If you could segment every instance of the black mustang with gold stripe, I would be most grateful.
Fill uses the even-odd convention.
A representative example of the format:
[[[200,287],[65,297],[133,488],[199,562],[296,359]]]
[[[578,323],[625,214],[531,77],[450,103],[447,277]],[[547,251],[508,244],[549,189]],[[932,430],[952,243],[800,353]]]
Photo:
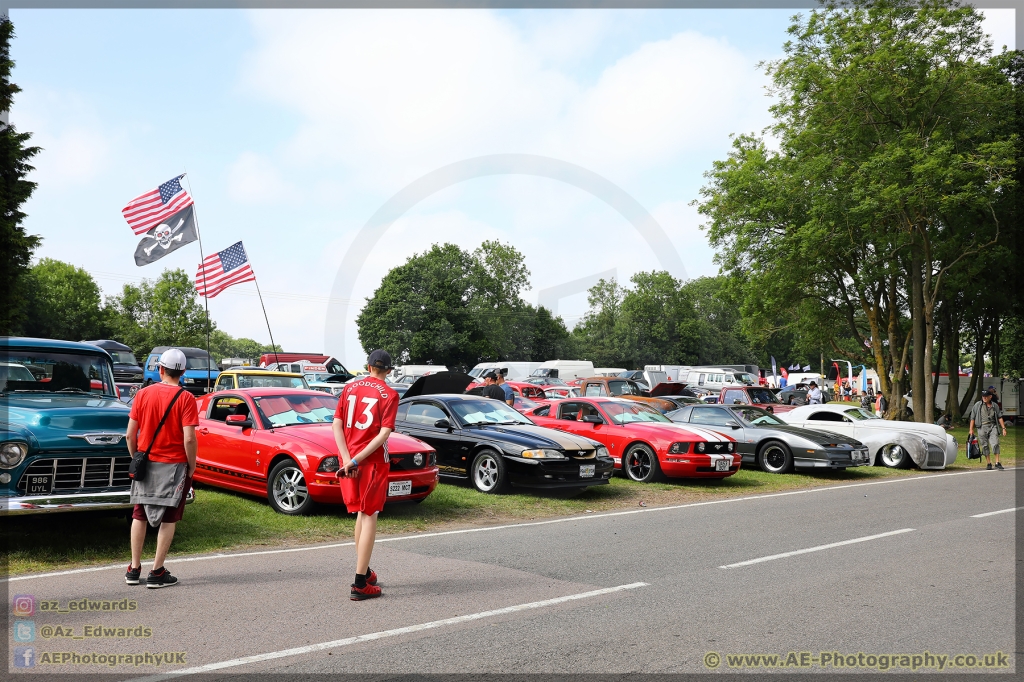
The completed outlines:
[[[396,430],[429,443],[437,451],[437,463],[442,476],[468,478],[477,490],[486,493],[500,493],[510,486],[544,488],[578,488],[608,483],[613,471],[613,461],[604,446],[590,439],[538,426],[504,402],[461,393],[474,380],[469,375],[453,372],[443,372],[420,379],[409,388],[399,406]]]

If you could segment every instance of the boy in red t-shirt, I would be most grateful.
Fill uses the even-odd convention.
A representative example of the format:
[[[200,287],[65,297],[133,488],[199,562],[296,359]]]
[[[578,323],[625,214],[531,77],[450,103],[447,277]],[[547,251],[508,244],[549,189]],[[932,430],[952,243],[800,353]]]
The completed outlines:
[[[170,348],[161,355],[158,364],[161,381],[139,391],[133,400],[126,436],[129,453],[133,456],[140,449],[149,448],[149,461],[184,466],[186,470],[181,490],[180,501],[176,507],[168,506],[162,517],[158,533],[153,567],[146,580],[147,588],[160,588],[176,585],[178,580],[163,567],[175,532],[177,522],[181,520],[196,466],[197,444],[195,429],[198,424],[198,413],[195,398],[187,391],[175,399],[180,389],[179,381],[186,368],[186,357],[180,349]],[[136,504],[132,514],[131,541],[131,562],[126,573],[126,584],[135,585],[141,582],[141,558],[148,520],[142,504]],[[166,411],[167,417],[154,442],[153,437]]]
[[[398,405],[398,394],[383,381],[391,367],[391,356],[384,350],[373,350],[368,359],[369,377],[350,381],[342,392],[333,421],[333,431],[342,466],[337,474],[348,511],[357,514],[355,526],[355,539],[357,559],[355,582],[351,587],[350,599],[357,600],[379,597],[381,593],[376,574],[368,567],[374,544],[378,514],[383,508],[387,494],[390,467],[386,441],[394,428]]]

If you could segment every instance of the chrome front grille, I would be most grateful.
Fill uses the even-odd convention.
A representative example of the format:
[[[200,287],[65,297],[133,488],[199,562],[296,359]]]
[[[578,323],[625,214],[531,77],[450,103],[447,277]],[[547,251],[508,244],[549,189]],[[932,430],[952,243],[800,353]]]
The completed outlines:
[[[31,475],[48,475],[53,477],[52,491],[98,490],[114,487],[127,487],[130,483],[128,472],[131,458],[127,455],[114,457],[106,456],[47,458],[35,460],[26,469],[19,481],[18,488],[24,494],[27,488],[27,477]]]
[[[942,467],[945,462],[945,454],[943,450],[934,444],[928,443],[926,445],[926,454],[925,467]]]

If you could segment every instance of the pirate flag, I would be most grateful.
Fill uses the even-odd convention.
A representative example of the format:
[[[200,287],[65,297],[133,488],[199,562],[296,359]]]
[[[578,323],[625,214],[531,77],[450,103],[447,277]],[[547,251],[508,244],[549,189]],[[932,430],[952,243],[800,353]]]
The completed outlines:
[[[135,261],[138,266],[148,265],[183,246],[197,240],[197,234],[194,213],[194,206],[190,205],[185,208],[167,217],[158,224],[149,229],[143,236],[135,252]]]

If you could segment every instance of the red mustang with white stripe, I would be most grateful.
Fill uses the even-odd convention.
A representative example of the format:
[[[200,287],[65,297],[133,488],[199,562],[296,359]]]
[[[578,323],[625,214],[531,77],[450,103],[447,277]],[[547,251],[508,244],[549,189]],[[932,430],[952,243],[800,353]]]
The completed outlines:
[[[638,402],[613,398],[578,398],[555,401],[529,410],[524,413],[538,425],[565,431],[600,442],[607,448],[615,463],[630,479],[640,482],[650,482],[664,477],[697,478],[726,478],[740,469],[741,459],[735,452],[735,442],[730,437],[690,425],[683,427],[670,421],[658,411]]]

